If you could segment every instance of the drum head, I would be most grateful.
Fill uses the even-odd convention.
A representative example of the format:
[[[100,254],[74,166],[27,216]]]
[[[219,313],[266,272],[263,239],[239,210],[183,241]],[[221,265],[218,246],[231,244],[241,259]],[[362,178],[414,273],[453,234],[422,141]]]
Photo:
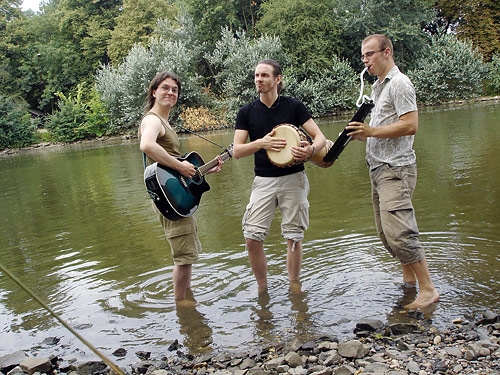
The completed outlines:
[[[287,145],[278,152],[268,150],[267,153],[269,158],[272,163],[278,166],[287,166],[291,165],[294,161],[294,157],[291,153],[291,149],[293,146],[298,147],[300,146],[300,138],[299,134],[295,128],[289,125],[280,125],[274,128],[275,132],[274,137],[282,138],[286,139]]]

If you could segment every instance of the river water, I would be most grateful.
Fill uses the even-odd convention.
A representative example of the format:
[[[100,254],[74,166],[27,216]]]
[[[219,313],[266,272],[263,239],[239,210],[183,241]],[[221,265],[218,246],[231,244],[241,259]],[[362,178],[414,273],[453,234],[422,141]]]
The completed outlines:
[[[168,353],[167,346],[177,339],[186,353],[241,349],[296,339],[302,342],[324,335],[349,338],[357,321],[367,316],[387,323],[416,320],[397,306],[412,299],[397,287],[401,279],[400,267],[382,246],[375,234],[363,142],[351,142],[331,169],[306,165],[310,183],[310,226],[304,241],[302,295],[288,292],[284,242],[280,235],[278,212],[265,245],[268,258],[269,296],[259,298],[246,254],[240,221],[248,200],[253,176],[253,158],[227,161],[221,173],[206,176],[212,190],[206,193],[196,214],[204,251],[194,268],[192,285],[197,304],[196,308],[176,310],[173,298],[171,254],[160,226],[152,212],[142,179],[142,159],[136,140],[115,140],[54,148],[3,156],[0,161],[0,262],[91,343],[107,356],[122,346],[129,354],[115,361],[122,365],[137,361],[135,351],[151,351],[153,357]],[[500,103],[494,102],[422,109],[415,144],[419,170],[418,182],[413,201],[432,278],[441,295],[441,301],[422,315],[438,327],[446,327],[455,317],[475,318],[486,309],[498,310],[500,298],[500,153]],[[96,359],[95,355],[44,310],[11,280],[0,271],[0,356],[21,349],[37,355],[60,354],[65,358]],[[190,135],[182,138],[183,151],[197,150],[207,162],[220,152],[217,147]],[[317,120],[327,138],[334,140],[349,119]],[[231,144],[233,132],[228,130],[204,134],[210,139],[225,146]],[[61,339],[54,348],[42,341],[50,336]]]

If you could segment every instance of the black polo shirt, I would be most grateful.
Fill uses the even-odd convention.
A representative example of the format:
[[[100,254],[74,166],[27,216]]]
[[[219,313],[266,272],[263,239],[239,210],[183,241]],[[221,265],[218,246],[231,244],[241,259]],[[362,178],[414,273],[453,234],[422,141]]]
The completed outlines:
[[[302,102],[296,99],[279,95],[274,104],[269,108],[258,99],[242,107],[239,111],[237,115],[235,128],[248,131],[250,140],[253,141],[262,138],[272,130],[277,125],[286,123],[300,127],[312,117],[310,113]],[[287,167],[278,167],[270,162],[265,149],[262,149],[254,154],[255,171],[255,175],[263,177],[275,177],[282,176],[298,172],[304,170],[304,165],[300,164]]]

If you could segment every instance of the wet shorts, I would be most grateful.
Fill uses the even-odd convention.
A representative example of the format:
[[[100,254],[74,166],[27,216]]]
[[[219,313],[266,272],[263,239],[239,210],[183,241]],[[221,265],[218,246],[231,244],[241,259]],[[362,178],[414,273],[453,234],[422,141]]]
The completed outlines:
[[[301,241],[304,237],[304,231],[309,227],[309,203],[307,199],[309,191],[309,183],[305,171],[279,177],[264,177],[256,176],[253,182],[251,196],[242,220],[242,229],[245,238],[260,241],[264,241],[268,234],[269,229],[277,207],[280,208],[282,218],[281,229],[281,234],[285,239],[289,239],[295,241]]]
[[[199,254],[202,250],[201,244],[198,237],[197,224],[194,216],[190,216],[176,221],[172,221],[167,219],[161,214],[153,203],[152,206],[164,230],[168,242],[169,242],[173,259],[175,265],[184,265],[197,263]]]

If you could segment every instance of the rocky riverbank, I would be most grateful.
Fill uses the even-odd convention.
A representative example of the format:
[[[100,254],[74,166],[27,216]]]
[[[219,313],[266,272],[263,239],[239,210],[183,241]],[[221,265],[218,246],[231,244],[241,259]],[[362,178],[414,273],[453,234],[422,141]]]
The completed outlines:
[[[468,321],[464,319],[455,319],[448,328],[439,330],[432,326],[432,320],[419,320],[418,312],[414,323],[385,324],[379,320],[366,319],[358,322],[354,331],[357,338],[340,343],[335,337],[323,337],[311,342],[289,342],[280,345],[238,352],[221,352],[192,356],[182,352],[177,341],[172,343],[163,358],[150,358],[151,354],[143,351],[135,353],[139,361],[121,370],[128,374],[167,375],[171,374],[222,375],[257,375],[266,374],[337,375],[378,374],[394,375],[413,374],[419,375],[436,374],[500,374],[500,317],[497,312],[485,311],[477,321]],[[56,353],[50,358],[35,357],[29,358],[22,350],[0,358],[0,372],[5,375],[33,374],[37,375],[67,373],[71,375],[108,374],[112,372],[103,361],[80,362],[59,358]],[[116,357],[123,356],[127,351],[120,347],[112,355]]]

